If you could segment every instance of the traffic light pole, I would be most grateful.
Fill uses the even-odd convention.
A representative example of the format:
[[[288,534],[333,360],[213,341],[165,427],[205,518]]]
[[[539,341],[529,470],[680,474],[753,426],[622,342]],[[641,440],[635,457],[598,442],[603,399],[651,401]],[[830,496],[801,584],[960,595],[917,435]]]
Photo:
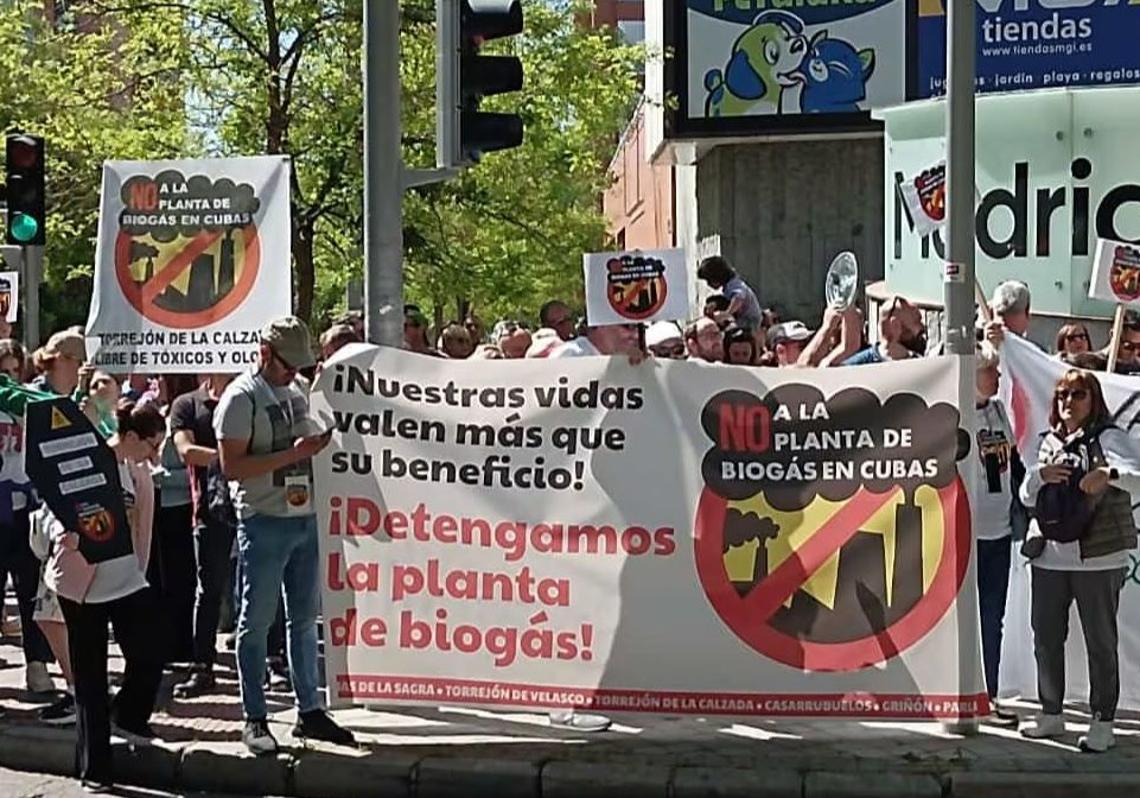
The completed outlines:
[[[388,0],[364,0],[364,66],[363,73],[364,105],[365,329],[368,342],[396,347],[403,345],[403,282],[402,195],[404,191],[401,146],[400,22],[399,3]]]
[[[20,249],[23,265],[21,277],[21,290],[23,302],[20,315],[25,346],[30,353],[40,346],[40,285],[42,280],[44,248],[40,246],[25,246]]]

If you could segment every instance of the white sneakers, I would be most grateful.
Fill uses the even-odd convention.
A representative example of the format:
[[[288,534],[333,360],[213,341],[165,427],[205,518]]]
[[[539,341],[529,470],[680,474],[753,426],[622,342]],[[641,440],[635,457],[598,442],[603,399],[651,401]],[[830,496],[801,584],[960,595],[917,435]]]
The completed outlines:
[[[606,731],[611,726],[611,721],[607,716],[579,713],[572,710],[556,710],[549,712],[549,720],[552,727],[576,731],[593,733]]]
[[[1078,741],[1079,748],[1084,752],[1101,753],[1106,752],[1115,745],[1113,721],[1092,720],[1087,734],[1080,737]]]
[[[35,694],[45,694],[55,692],[56,686],[49,674],[45,662],[28,662],[26,669],[26,685],[28,692]]]
[[[1031,722],[1024,725],[1020,730],[1021,735],[1029,739],[1045,739],[1057,737],[1063,735],[1066,730],[1063,715],[1042,715],[1038,716]]]
[[[1091,720],[1088,733],[1078,738],[1078,746],[1082,752],[1103,753],[1114,747],[1115,742],[1113,721]],[[1062,715],[1040,715],[1032,722],[1022,727],[1020,731],[1021,735],[1030,739],[1048,739],[1062,736],[1065,731],[1065,724]]]

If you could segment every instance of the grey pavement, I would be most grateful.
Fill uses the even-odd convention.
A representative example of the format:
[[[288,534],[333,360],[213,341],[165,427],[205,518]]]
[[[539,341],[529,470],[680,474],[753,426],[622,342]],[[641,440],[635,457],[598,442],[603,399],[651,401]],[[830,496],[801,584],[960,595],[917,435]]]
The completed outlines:
[[[253,759],[240,744],[241,716],[233,672],[223,669],[220,694],[196,700],[171,700],[169,678],[153,724],[162,742],[134,750],[117,743],[116,762],[123,782],[155,788],[322,798],[354,798],[371,795],[429,798],[436,796],[604,796],[672,798],[691,796],[785,796],[803,798],[851,796],[1075,796],[1096,793],[1098,798],[1140,795],[1140,715],[1120,718],[1117,749],[1104,755],[1080,754],[1076,737],[1088,726],[1088,715],[1078,707],[1069,708],[1067,734],[1061,741],[1026,741],[1010,729],[984,725],[975,737],[950,734],[937,722],[790,721],[620,715],[612,731],[592,736],[550,728],[545,714],[436,707],[337,710],[335,717],[358,734],[361,747],[297,746],[287,736],[293,713],[288,694],[271,695],[271,723],[284,748],[277,758]],[[73,775],[74,732],[39,726],[33,713],[42,704],[23,692],[20,650],[6,643],[0,649],[10,666],[0,670],[0,766],[63,775]],[[121,671],[122,662],[113,654],[111,672]],[[1017,706],[1029,714],[1034,706],[1025,702]]]

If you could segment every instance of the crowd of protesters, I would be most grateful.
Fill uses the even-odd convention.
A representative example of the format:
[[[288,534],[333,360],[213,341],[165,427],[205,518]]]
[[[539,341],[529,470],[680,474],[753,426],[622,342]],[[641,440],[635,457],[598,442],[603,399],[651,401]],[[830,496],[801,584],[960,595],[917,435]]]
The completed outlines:
[[[217,691],[218,633],[235,652],[245,725],[242,740],[254,754],[273,754],[279,745],[267,723],[265,688],[293,688],[299,713],[294,736],[349,744],[354,738],[323,710],[318,663],[319,571],[311,460],[331,438],[308,414],[308,388],[320,361],[365,338],[361,314],[347,314],[314,341],[303,322],[288,316],[261,330],[258,368],[241,375],[164,376],[114,375],[88,367],[84,336],[78,328],[57,332],[31,357],[11,338],[0,342],[0,587],[10,579],[20,613],[3,628],[22,637],[27,691],[51,699],[39,716],[48,725],[77,724],[80,776],[94,788],[113,783],[110,731],[132,740],[153,738],[149,721],[164,668],[181,667],[175,698],[193,698]],[[1022,732],[1034,738],[1063,733],[1064,647],[1070,603],[1077,602],[1090,655],[1094,723],[1080,745],[1091,752],[1111,748],[1118,695],[1116,613],[1126,551],[1137,544],[1130,497],[1140,490],[1140,461],[1131,438],[1111,426],[1096,372],[1107,368],[1108,352],[1093,350],[1088,328],[1076,322],[1060,328],[1054,354],[1071,365],[1052,397],[1051,428],[1035,453],[1018,453],[1006,410],[999,399],[1001,347],[1007,335],[1027,335],[1031,300],[1024,284],[1005,283],[994,292],[994,321],[977,326],[977,571],[985,678],[999,722],[1017,719],[996,702],[1002,631],[1011,562],[1017,549],[1033,563],[1032,623],[1043,713]],[[475,313],[433,328],[417,305],[404,307],[404,343],[410,352],[446,359],[535,359],[607,355],[784,368],[851,366],[923,357],[929,349],[923,316],[916,304],[895,296],[879,307],[877,333],[871,341],[859,308],[826,308],[818,329],[767,310],[725,259],[716,256],[701,262],[697,274],[712,290],[700,317],[690,322],[592,326],[564,301],[550,300],[537,309],[536,324],[504,318],[487,329]],[[42,505],[23,467],[21,418],[29,401],[68,396],[77,403],[116,455],[131,525],[131,555],[91,566],[78,551],[78,538]],[[1032,514],[1042,492],[1071,480],[1092,506],[1089,535],[1066,541],[1054,539]],[[1124,374],[1140,372],[1140,323],[1129,323],[1121,337],[1114,368]],[[126,659],[126,675],[112,702],[108,700],[108,624]],[[609,719],[577,713],[552,713],[551,722],[587,732],[605,729]],[[56,662],[64,684],[56,684],[47,667]]]

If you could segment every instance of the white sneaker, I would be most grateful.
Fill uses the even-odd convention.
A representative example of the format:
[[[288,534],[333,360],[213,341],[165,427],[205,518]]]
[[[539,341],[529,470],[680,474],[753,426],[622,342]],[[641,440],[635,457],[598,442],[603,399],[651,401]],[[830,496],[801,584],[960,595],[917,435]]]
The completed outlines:
[[[1103,753],[1115,746],[1113,721],[1106,721],[1092,720],[1087,734],[1080,737],[1078,741],[1078,746],[1082,752]]]
[[[26,685],[28,692],[35,694],[44,694],[56,692],[56,686],[49,674],[45,662],[28,662],[26,669]]]
[[[611,726],[612,721],[607,717],[601,715],[577,713],[572,710],[562,710],[558,711],[551,711],[549,715],[550,725],[554,727],[583,732],[604,732]]]
[[[1039,715],[1031,722],[1024,725],[1020,730],[1021,736],[1031,739],[1044,739],[1057,737],[1063,735],[1066,730],[1063,715]]]

